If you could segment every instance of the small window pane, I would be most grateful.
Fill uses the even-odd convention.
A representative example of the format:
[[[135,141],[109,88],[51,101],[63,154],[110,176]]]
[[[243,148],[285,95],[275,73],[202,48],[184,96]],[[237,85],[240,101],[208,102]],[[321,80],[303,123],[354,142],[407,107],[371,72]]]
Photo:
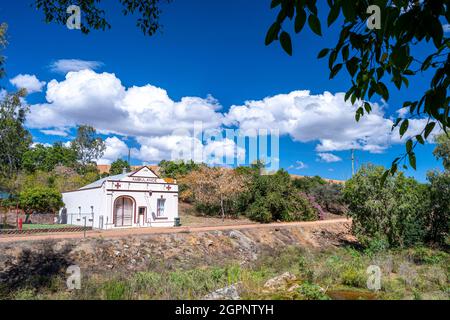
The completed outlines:
[[[164,216],[165,199],[157,199],[157,217],[161,217]]]

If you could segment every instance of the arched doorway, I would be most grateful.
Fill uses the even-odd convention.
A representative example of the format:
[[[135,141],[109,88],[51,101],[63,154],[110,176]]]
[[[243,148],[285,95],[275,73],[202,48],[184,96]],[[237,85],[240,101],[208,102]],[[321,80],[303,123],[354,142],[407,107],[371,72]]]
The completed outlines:
[[[133,217],[134,213],[134,200],[130,197],[125,196],[121,196],[115,200],[114,209],[114,223],[116,227],[132,226]]]

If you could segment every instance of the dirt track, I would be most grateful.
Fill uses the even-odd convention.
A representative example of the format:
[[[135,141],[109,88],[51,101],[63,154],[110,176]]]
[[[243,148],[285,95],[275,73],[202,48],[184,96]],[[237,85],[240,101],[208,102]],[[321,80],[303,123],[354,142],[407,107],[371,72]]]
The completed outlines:
[[[118,238],[137,235],[164,234],[200,232],[205,232],[217,230],[223,231],[228,230],[258,229],[295,226],[305,227],[350,222],[351,224],[351,219],[334,219],[332,220],[302,222],[291,222],[262,224],[248,224],[216,226],[186,227],[168,228],[143,228],[137,229],[133,228],[123,229],[119,229],[104,231],[95,230],[86,232],[86,238],[101,238],[105,239],[110,238]],[[33,241],[53,239],[80,239],[84,238],[84,234],[82,232],[78,233],[53,233],[37,235],[0,236],[0,243],[5,243],[23,241]]]

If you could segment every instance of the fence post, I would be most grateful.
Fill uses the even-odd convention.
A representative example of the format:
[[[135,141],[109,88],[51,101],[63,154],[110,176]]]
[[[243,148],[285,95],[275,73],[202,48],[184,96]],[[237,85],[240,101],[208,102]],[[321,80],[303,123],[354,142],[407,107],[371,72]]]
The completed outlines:
[[[84,239],[86,236],[86,217],[82,218],[84,219]]]

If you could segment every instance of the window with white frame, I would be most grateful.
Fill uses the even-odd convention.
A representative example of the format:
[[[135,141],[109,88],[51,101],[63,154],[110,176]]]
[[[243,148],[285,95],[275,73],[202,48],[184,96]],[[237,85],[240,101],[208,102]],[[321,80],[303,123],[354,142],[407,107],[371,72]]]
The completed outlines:
[[[157,217],[164,217],[165,213],[164,214],[165,206],[166,199],[162,198],[158,198],[160,199],[157,199]]]

